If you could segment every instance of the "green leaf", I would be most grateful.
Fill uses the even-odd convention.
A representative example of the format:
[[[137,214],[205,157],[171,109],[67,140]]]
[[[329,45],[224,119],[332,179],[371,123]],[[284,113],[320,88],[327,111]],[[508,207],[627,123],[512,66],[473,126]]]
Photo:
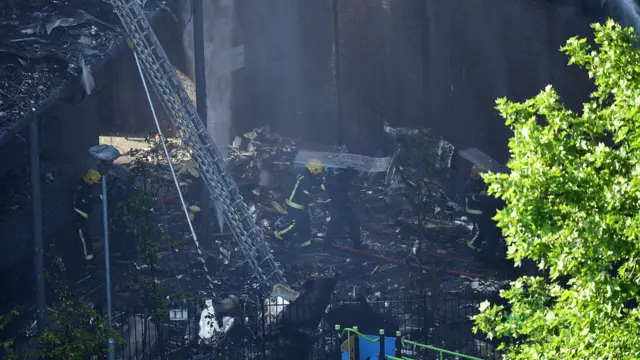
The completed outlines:
[[[509,143],[511,158],[508,163],[511,173],[507,175],[488,174],[485,178],[492,195],[502,198],[507,204],[494,218],[502,229],[508,245],[508,257],[518,263],[527,258],[535,262],[539,268],[548,270],[548,277],[522,277],[500,294],[510,304],[504,309],[484,303],[475,319],[475,329],[492,337],[506,336],[515,339],[502,343],[505,359],[640,359],[640,308],[628,305],[640,302],[640,179],[640,80],[640,52],[635,31],[609,20],[604,24],[594,24],[594,41],[576,37],[570,38],[561,49],[568,57],[569,63],[582,67],[594,82],[594,91],[580,114],[567,109],[553,87],[547,87],[536,96],[521,103],[502,98],[496,101],[496,108],[514,134]]]

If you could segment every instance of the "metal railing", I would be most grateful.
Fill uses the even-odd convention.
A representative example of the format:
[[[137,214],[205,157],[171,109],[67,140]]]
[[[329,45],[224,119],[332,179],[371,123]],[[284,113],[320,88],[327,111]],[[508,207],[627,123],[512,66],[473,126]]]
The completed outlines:
[[[403,339],[400,331],[396,331],[394,338],[396,345],[393,351],[395,355],[389,355],[385,345],[384,337],[385,333],[382,329],[379,332],[380,337],[376,338],[372,338],[359,332],[357,328],[345,328],[340,333],[340,326],[336,324],[336,329],[339,333],[338,338],[343,338],[345,333],[350,333],[355,335],[359,339],[364,340],[370,343],[376,343],[380,345],[378,354],[378,358],[384,354],[385,358],[391,360],[416,360],[402,355],[402,345],[406,344],[428,350],[437,352],[440,360],[443,360],[445,355],[451,355],[459,358],[473,360],[484,360],[480,358],[451,351]]]
[[[444,355],[451,355],[455,356],[459,358],[474,360],[483,360],[480,358],[476,357],[455,352],[450,351],[427,345],[414,342],[407,340],[402,340],[402,343],[405,344],[416,346],[421,348],[438,352],[440,360],[444,360]],[[407,357],[403,357],[402,360],[414,360]],[[392,357],[388,357],[389,359],[394,360],[397,358]]]
[[[362,300],[333,298],[322,303],[311,301],[307,303],[298,302],[287,307],[281,302],[265,302],[262,298],[247,299],[233,312],[235,324],[226,335],[217,337],[209,344],[200,337],[200,322],[204,303],[185,303],[159,315],[146,310],[128,309],[115,312],[114,322],[124,341],[117,348],[118,357],[122,359],[289,359],[293,358],[314,360],[337,359],[341,357],[340,347],[344,339],[336,329],[336,325],[348,325],[347,332],[357,330],[360,336],[366,340],[375,334],[396,334],[403,349],[402,355],[395,359],[435,359],[433,352],[438,353],[440,359],[452,358],[473,359],[493,357],[493,351],[487,351],[491,346],[482,337],[473,334],[471,317],[477,313],[478,305],[487,297],[476,293],[441,294],[437,296],[425,295],[406,298],[402,296],[370,299],[364,304]],[[477,346],[477,342],[484,342],[484,347]]]

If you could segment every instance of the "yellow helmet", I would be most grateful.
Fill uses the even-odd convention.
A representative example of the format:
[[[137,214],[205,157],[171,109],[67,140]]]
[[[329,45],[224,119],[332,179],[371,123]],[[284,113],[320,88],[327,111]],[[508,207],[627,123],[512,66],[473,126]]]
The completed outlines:
[[[83,177],[83,179],[86,183],[91,184],[97,183],[101,179],[101,175],[98,171],[94,169],[91,169],[87,171],[87,172]]]
[[[311,159],[307,162],[306,166],[310,173],[316,175],[320,174],[324,171],[324,167],[322,161],[319,159]]]
[[[486,170],[480,166],[474,164],[471,169],[470,173],[470,177],[473,179],[479,179],[481,178],[481,174],[485,172]]]

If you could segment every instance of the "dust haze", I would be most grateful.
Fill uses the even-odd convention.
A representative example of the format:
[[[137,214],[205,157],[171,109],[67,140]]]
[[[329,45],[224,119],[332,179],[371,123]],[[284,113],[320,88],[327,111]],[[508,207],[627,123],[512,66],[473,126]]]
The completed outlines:
[[[220,69],[229,69],[232,65],[223,63],[231,60],[222,56],[225,52],[233,47],[233,34],[235,22],[234,0],[211,0],[203,1],[204,27],[205,59],[207,106],[207,127],[221,154],[226,160],[228,153],[228,147],[230,139],[232,115],[231,110],[231,100],[233,88],[231,73],[220,73]],[[187,72],[190,79],[195,79],[194,35],[193,28],[193,22],[191,18],[191,1],[186,1],[183,9],[182,18],[187,25],[183,33],[183,40],[187,63]]]

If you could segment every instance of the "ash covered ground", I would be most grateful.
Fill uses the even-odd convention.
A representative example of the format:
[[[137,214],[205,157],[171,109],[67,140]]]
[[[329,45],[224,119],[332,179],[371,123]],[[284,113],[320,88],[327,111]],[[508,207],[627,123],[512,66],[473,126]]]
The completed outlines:
[[[325,251],[322,244],[330,214],[324,204],[312,203],[311,208],[315,245],[301,249],[286,248],[271,235],[274,225],[281,216],[274,207],[274,203],[283,204],[296,173],[292,164],[298,149],[306,148],[303,142],[269,133],[268,129],[259,129],[236,137],[230,152],[229,167],[265,236],[291,287],[298,288],[309,278],[337,274],[340,280],[335,293],[336,298],[347,299],[361,295],[370,300],[417,296],[420,291],[429,292],[436,287],[442,293],[475,293],[480,296],[495,291],[504,284],[506,276],[501,269],[492,268],[475,258],[465,244],[470,232],[468,224],[459,220],[456,212],[443,209],[452,202],[445,190],[432,186],[424,196],[424,203],[430,204],[428,217],[420,220],[418,214],[408,200],[411,189],[395,176],[389,183],[389,173],[361,174],[352,186],[352,199],[363,229],[363,243],[369,247],[364,251],[354,251],[348,239],[335,239],[333,248]],[[136,150],[119,160],[125,169],[132,156],[142,156],[155,166],[157,177],[167,182],[166,192],[158,196],[154,216],[160,227],[168,231],[170,240],[161,240],[160,269],[166,276],[163,281],[175,291],[196,292],[206,289],[203,267],[197,259],[194,243],[189,237],[189,228],[177,198],[166,162],[153,140],[146,149]],[[217,297],[254,293],[257,285],[248,271],[232,237],[225,226],[208,242],[200,241],[208,266],[213,271]],[[170,144],[174,162],[188,206],[201,206],[197,185],[197,170],[178,141]],[[198,233],[203,219],[199,211],[192,214]],[[212,227],[218,228],[215,219]]]
[[[16,0],[0,2],[0,136],[6,132],[18,121],[36,110],[71,81],[79,77],[91,87],[91,70],[100,65],[112,48],[116,47],[123,39],[119,20],[108,2],[101,0],[45,0],[41,1]],[[161,8],[166,7],[169,1],[155,0],[144,1],[144,8],[149,16]]]

